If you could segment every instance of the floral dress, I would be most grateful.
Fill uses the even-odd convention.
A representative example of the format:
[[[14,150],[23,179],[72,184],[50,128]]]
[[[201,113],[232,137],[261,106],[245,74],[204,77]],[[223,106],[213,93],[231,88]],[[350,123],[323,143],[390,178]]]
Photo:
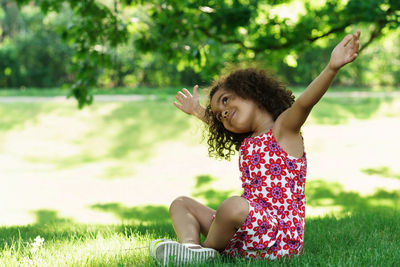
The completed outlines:
[[[287,154],[276,141],[270,129],[268,132],[256,137],[246,138],[240,148],[239,166],[241,174],[242,186],[244,190],[242,197],[249,201],[249,213],[246,220],[238,230],[225,248],[223,254],[235,257],[275,259],[284,256],[292,256],[300,253],[303,245],[305,218],[305,186],[307,162],[305,152],[302,158],[296,158]]]

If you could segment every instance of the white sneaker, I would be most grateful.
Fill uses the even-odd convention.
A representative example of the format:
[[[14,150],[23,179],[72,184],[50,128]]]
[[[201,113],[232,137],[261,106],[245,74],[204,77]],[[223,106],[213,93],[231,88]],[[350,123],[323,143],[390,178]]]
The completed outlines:
[[[203,262],[210,259],[218,257],[219,255],[218,251],[214,250],[215,249],[201,247],[200,245],[194,244],[183,244],[173,241],[162,241],[155,245],[153,257],[164,266],[168,265],[169,263],[180,264],[182,263]]]
[[[161,238],[163,239],[157,239],[152,241],[149,246],[149,252],[151,257],[155,258],[154,252],[156,245],[157,245],[162,242],[167,241],[172,241],[171,239],[167,239]]]

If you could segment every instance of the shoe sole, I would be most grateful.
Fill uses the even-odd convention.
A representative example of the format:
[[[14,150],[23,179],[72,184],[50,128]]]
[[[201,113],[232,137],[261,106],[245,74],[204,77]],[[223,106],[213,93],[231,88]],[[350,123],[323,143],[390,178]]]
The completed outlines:
[[[154,258],[155,257],[154,254],[155,246],[159,243],[166,241],[173,241],[169,239],[160,238],[162,239],[157,239],[152,241],[149,246],[149,252],[150,256]]]
[[[196,249],[192,249],[182,244],[174,242],[165,242],[156,246],[155,250],[155,257],[164,267],[170,263],[178,264],[182,263],[195,262],[203,262],[209,259],[218,257],[219,253],[216,250],[207,248]]]

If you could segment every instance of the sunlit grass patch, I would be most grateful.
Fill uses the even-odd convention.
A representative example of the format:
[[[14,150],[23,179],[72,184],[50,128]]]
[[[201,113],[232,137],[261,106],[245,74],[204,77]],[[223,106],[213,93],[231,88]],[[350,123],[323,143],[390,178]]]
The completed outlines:
[[[142,101],[144,102],[112,103],[99,103],[82,110],[77,110],[75,106],[71,104],[39,103],[15,103],[1,106],[0,112],[1,116],[0,123],[5,131],[0,136],[7,139],[5,143],[5,150],[30,162],[52,164],[55,169],[65,169],[77,167],[81,165],[101,162],[105,163],[105,169],[102,173],[102,178],[119,178],[133,175],[137,166],[151,158],[158,143],[171,140],[179,140],[190,126],[190,121],[186,115],[176,109],[171,103],[163,101]]]
[[[2,266],[156,266],[155,262],[149,255],[147,247],[152,240],[162,237],[175,239],[172,227],[166,223],[157,224],[155,220],[150,226],[136,225],[111,226],[68,224],[60,223],[44,225],[32,225],[20,227],[1,227],[0,232],[2,239],[0,243],[0,261]],[[294,258],[285,258],[274,262],[254,260],[222,258],[194,266],[285,266],[289,265],[302,266],[395,266],[400,259],[399,227],[400,213],[392,209],[373,208],[354,212],[349,215],[306,218],[305,239],[302,255]]]
[[[15,238],[11,238],[6,233],[16,232],[16,228],[1,228],[0,231],[6,241],[2,243],[0,255],[0,266],[11,266],[107,266],[121,264],[133,265],[146,262],[150,265],[152,261],[149,257],[147,250],[149,240],[153,239],[154,235],[151,231],[137,232],[137,228],[130,226],[91,226],[68,224],[53,224],[43,226],[39,225],[22,227],[18,229],[18,234]]]

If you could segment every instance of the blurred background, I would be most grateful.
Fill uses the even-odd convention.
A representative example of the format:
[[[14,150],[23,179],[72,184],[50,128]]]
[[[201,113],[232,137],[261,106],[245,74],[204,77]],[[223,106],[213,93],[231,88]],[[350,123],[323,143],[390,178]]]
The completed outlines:
[[[311,217],[334,213],[339,214],[375,207],[398,209],[400,192],[400,143],[397,137],[400,127],[400,2],[392,0],[268,1],[247,0],[195,1],[188,0],[112,1],[0,0],[0,225],[14,225],[59,223],[148,224],[155,220],[168,221],[168,205],[176,197],[189,194],[214,208],[227,197],[241,192],[236,156],[229,162],[209,159],[204,138],[204,125],[173,107],[175,93],[183,87],[191,88],[196,84],[205,89],[213,80],[235,68],[252,66],[264,68],[280,79],[297,95],[319,74],[328,62],[333,48],[345,35],[361,29],[361,51],[358,59],[341,70],[329,92],[314,110],[303,130],[309,163],[308,182],[306,189],[308,201],[307,215]],[[201,90],[203,104],[207,94]]]

